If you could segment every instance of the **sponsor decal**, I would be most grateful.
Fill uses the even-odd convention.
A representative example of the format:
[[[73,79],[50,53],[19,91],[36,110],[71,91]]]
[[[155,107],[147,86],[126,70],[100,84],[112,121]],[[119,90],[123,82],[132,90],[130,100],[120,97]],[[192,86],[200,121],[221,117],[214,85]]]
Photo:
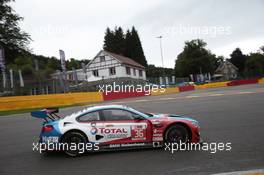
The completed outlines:
[[[132,140],[146,140],[146,125],[134,125],[136,126],[132,126],[131,137]]]
[[[153,141],[157,142],[158,141],[163,141],[163,137],[153,137]]]
[[[92,127],[90,131],[91,134],[94,135],[98,132],[98,129],[96,127]]]
[[[153,132],[153,141],[163,141],[163,137],[162,130],[156,129],[154,129]]]
[[[91,126],[94,127],[96,126],[96,122],[91,122]]]
[[[117,139],[121,138],[125,138],[129,136],[126,134],[110,134],[106,136],[108,137],[106,138],[111,139],[116,139],[119,138]]]
[[[100,132],[103,134],[119,134],[128,133],[128,129],[127,131],[126,128],[99,128]]]
[[[125,147],[136,146],[143,146],[146,144],[144,143],[129,143],[125,144],[121,144],[121,147]]]
[[[145,143],[127,143],[125,144],[111,144],[110,143],[109,148],[113,148],[126,147],[133,147],[140,146],[144,146],[147,144]]]
[[[43,142],[56,143],[60,142],[59,141],[59,138],[54,136],[50,136],[46,137],[48,136],[43,136],[42,139]]]
[[[130,128],[128,127],[111,127],[109,128],[98,128],[98,132],[103,135],[105,135],[106,139],[111,140],[123,138],[127,138],[130,137],[131,133]]]
[[[120,144],[111,144],[110,143],[109,148],[116,148],[120,147]]]

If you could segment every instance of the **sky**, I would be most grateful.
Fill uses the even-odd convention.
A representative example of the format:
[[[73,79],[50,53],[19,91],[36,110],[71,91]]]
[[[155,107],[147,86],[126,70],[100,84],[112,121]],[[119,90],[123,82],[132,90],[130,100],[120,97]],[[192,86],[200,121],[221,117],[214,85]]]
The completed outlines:
[[[193,39],[203,39],[207,44],[207,48],[214,54],[228,58],[232,51],[238,47],[246,54],[257,51],[260,47],[264,45],[264,0],[205,0],[201,1],[197,0],[188,0],[182,1],[170,0],[80,0],[68,1],[64,0],[18,0],[10,4],[18,14],[25,18],[20,24],[22,29],[31,35],[32,41],[29,47],[35,54],[49,56],[59,57],[59,48],[65,51],[66,59],[72,58],[81,59],[91,59],[102,49],[105,31],[107,27],[113,28],[120,25],[125,31],[134,25],[138,31],[146,58],[149,64],[154,64],[162,67],[160,42],[157,36],[162,36],[162,49],[165,67],[173,68],[178,54],[183,51],[184,43]]]

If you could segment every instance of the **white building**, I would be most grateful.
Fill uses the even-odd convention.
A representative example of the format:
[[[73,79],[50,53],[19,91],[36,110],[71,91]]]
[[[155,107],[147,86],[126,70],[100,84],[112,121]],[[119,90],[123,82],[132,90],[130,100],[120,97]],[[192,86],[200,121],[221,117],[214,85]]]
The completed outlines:
[[[86,74],[85,72],[84,74],[85,70],[81,69],[76,70],[78,80],[91,82],[101,80],[116,78],[123,78],[127,77],[131,78],[136,79],[146,80],[146,74],[145,67],[131,59],[127,57],[113,53],[109,52],[110,51],[101,50],[86,66]],[[67,79],[72,80],[73,80],[74,76],[73,77],[74,72],[72,71],[67,71]],[[52,74],[53,79],[58,77],[58,73]]]

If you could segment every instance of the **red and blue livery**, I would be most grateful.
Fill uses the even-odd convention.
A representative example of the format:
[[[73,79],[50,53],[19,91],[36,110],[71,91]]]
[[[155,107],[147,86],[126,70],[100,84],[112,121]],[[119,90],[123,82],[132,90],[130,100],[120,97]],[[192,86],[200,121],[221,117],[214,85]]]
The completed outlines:
[[[198,122],[194,119],[178,115],[170,114],[158,114],[141,112],[129,107],[121,105],[107,105],[103,106],[92,106],[80,111],[64,117],[61,117],[57,114],[59,109],[47,109],[31,112],[32,117],[45,119],[40,136],[40,143],[52,142],[53,143],[92,143],[97,145],[100,150],[110,150],[152,147],[163,147],[165,142],[200,143],[200,128]],[[71,156],[76,156],[81,153],[77,150],[64,150],[65,153]]]

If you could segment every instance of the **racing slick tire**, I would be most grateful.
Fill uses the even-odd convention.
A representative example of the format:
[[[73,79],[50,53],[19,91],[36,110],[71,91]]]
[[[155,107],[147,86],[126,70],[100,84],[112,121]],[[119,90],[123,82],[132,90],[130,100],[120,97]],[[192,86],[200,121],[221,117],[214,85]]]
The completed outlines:
[[[74,132],[65,133],[67,134],[63,137],[62,142],[63,143],[64,143],[68,144],[68,149],[64,150],[63,150],[65,154],[70,156],[73,157],[79,156],[81,153],[79,149],[78,148],[78,144],[86,144],[87,142],[87,140],[85,136],[81,133],[73,131]],[[73,150],[70,149],[70,148],[72,144],[75,144],[77,149]]]
[[[186,127],[178,124],[177,124],[170,126],[166,131],[164,137],[165,142],[168,143],[187,143],[189,140],[189,133]]]

